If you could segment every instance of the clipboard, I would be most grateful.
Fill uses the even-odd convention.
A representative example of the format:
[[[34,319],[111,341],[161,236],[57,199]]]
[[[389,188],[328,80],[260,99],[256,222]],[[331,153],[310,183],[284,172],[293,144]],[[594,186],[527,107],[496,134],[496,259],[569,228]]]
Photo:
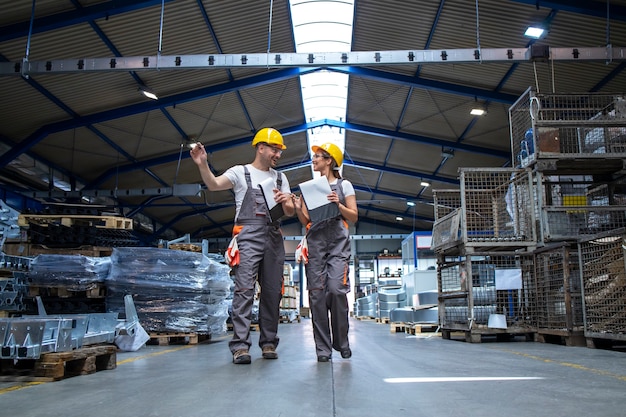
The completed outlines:
[[[328,201],[327,197],[332,191],[326,177],[320,176],[320,177],[304,182],[299,185],[304,201],[305,201],[311,222],[314,223],[340,216],[339,206],[336,203]]]
[[[274,198],[274,193],[273,191],[276,187],[273,178],[267,178],[258,184],[268,209],[271,223],[277,221],[285,215],[282,205],[276,202]]]

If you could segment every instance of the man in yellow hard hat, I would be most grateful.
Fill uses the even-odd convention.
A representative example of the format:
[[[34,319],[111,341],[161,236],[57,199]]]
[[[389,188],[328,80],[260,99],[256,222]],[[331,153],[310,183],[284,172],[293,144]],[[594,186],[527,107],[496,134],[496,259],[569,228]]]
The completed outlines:
[[[291,198],[290,186],[285,175],[275,170],[276,164],[286,146],[279,131],[272,128],[263,128],[257,132],[252,141],[256,153],[253,163],[242,165],[237,165],[227,169],[222,175],[214,176],[207,163],[207,154],[203,145],[199,143],[190,151],[191,157],[199,169],[203,181],[210,191],[217,191],[233,189],[236,203],[235,225],[233,229],[233,238],[226,255],[235,273],[235,287],[232,304],[233,336],[229,344],[235,364],[251,364],[250,349],[251,345],[250,328],[255,286],[257,279],[261,288],[259,303],[259,344],[264,359],[274,359],[278,357],[276,350],[279,340],[277,336],[282,294],[283,268],[285,256],[282,234],[279,219],[272,219],[265,198],[273,198],[286,216],[293,216],[295,212]],[[271,181],[273,185],[273,196],[264,195],[258,185],[265,181]]]

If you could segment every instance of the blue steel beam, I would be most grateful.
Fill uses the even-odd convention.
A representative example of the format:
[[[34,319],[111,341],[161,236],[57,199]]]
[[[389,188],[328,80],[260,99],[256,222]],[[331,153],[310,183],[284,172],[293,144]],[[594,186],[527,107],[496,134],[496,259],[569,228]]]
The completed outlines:
[[[240,89],[251,88],[271,82],[275,82],[295,77],[318,70],[319,69],[293,68],[288,68],[275,71],[271,71],[255,76],[219,85],[161,98],[157,101],[143,102],[102,112],[53,123],[43,126],[23,141],[19,145],[3,155],[0,159],[0,166],[4,166],[22,153],[27,151],[50,134],[104,122],[110,120],[146,112],[178,104],[223,94]]]
[[[223,54],[223,51],[211,22],[205,8],[202,0],[196,0],[199,9],[201,13],[206,26],[212,38],[218,54]],[[254,130],[254,125],[251,117],[244,102],[240,92],[236,91],[237,99],[242,109],[244,115],[249,126],[250,130]],[[230,82],[234,80],[231,69],[227,69],[227,74]]]
[[[509,152],[500,151],[487,148],[455,143],[417,135],[403,134],[397,132],[361,125],[330,120],[322,120],[279,129],[281,133],[286,136],[326,125],[380,136],[389,137],[426,144],[438,146],[444,146],[452,149],[499,157],[506,159],[510,158]],[[184,159],[188,158],[189,154],[185,152],[182,156],[178,153],[166,155],[113,168],[103,173],[97,178],[86,186],[86,189],[95,189],[113,175],[125,174],[133,171],[146,169],[152,166],[175,162],[180,157]],[[459,181],[426,173],[399,170],[385,166],[353,161],[355,167],[365,167],[398,174],[424,178],[430,180],[458,185]],[[228,149],[252,142],[252,135],[241,138],[210,145],[209,153]],[[294,165],[294,168],[308,165],[308,160]],[[283,166],[282,169],[293,168]],[[347,162],[346,165],[353,165]]]
[[[477,146],[453,142],[429,137],[398,132],[359,124],[331,120],[325,119],[324,124],[330,126],[343,128],[347,130],[364,133],[371,135],[391,138],[402,139],[407,141],[454,149],[463,151],[502,158],[510,159],[510,152]]]
[[[91,21],[97,19],[105,18],[154,6],[161,5],[161,0],[126,0],[122,1],[111,1],[43,17],[34,19],[32,33],[37,34]],[[28,36],[30,21],[17,23],[0,27],[0,42],[6,41]],[[174,0],[165,0],[166,4]]]
[[[73,129],[162,108],[226,93],[292,78],[317,71],[321,68],[286,68],[218,85],[161,98],[157,101],[139,103],[90,115],[53,123],[42,127],[0,158],[0,166],[5,165],[52,133]],[[394,75],[379,71],[355,67],[349,67],[340,69],[332,69],[341,72],[346,72],[358,76],[364,76],[389,82],[446,92],[452,94],[464,95],[512,104],[518,97],[513,95],[494,93],[490,91],[428,80],[417,80],[412,77]],[[467,151],[492,154],[484,148],[474,147],[468,147]],[[392,131],[384,131],[383,136],[394,137],[404,136],[399,133],[388,134]],[[435,144],[437,140],[428,138],[425,143]],[[497,156],[502,156],[501,152],[495,151]],[[366,133],[372,133],[372,130],[365,130]]]
[[[594,17],[605,18],[607,17],[607,1],[577,0],[553,0],[549,1],[539,0],[511,0],[509,1],[526,4],[538,7],[542,7],[590,16]],[[626,19],[626,7],[613,4],[610,4],[610,11],[609,15],[610,19],[625,21]]]
[[[399,74],[395,74],[369,68],[352,66],[344,67],[331,67],[325,68],[331,71],[359,77],[381,81],[392,84],[418,88],[421,89],[469,97],[473,99],[487,100],[507,104],[512,104],[520,97],[515,95],[500,93],[489,90],[438,81],[423,79]]]

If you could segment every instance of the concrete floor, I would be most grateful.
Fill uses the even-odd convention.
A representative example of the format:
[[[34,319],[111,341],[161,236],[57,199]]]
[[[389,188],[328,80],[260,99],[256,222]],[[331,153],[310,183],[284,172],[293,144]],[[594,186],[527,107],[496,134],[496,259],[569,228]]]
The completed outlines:
[[[519,341],[472,344],[425,334],[419,337],[390,332],[390,325],[351,319],[351,343],[354,357],[345,361],[336,353],[332,362],[318,363],[315,356],[310,319],[303,319],[301,323],[280,324],[279,360],[263,360],[256,345],[252,351],[252,365],[232,365],[226,336],[195,345],[147,346],[136,352],[118,352],[116,369],[43,384],[0,382],[0,413],[5,416],[121,417],[130,416],[202,417],[211,416],[329,416],[348,417],[425,416],[429,417],[478,416],[582,416],[623,417],[626,412],[626,353],[622,352]],[[256,343],[259,332],[252,332]]]

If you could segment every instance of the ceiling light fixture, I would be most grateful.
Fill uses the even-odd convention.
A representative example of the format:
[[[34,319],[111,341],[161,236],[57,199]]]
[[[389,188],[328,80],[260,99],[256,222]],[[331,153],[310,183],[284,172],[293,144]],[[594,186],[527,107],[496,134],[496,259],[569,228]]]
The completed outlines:
[[[477,107],[471,109],[470,114],[474,116],[483,116],[485,113],[486,115],[486,110],[483,108]]]
[[[539,39],[545,32],[545,29],[541,27],[537,26],[529,26],[526,30],[524,34],[524,36],[535,39]]]
[[[407,201],[406,204],[409,207],[413,207],[417,204],[415,202],[411,201]]]
[[[146,97],[153,100],[158,100],[158,96],[152,90],[145,86],[140,86],[138,90],[138,91]]]
[[[399,216],[396,216],[395,220],[399,222],[402,221],[403,221],[403,217]]]
[[[429,187],[430,185],[430,183],[426,181],[422,180],[420,184],[421,184],[422,187]]]

